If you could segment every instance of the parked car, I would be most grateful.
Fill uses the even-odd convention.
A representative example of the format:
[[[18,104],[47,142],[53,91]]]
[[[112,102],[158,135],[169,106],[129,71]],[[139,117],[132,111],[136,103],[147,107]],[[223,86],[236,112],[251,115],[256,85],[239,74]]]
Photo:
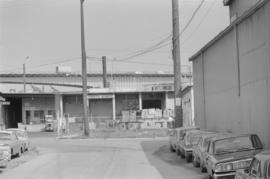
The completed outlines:
[[[15,133],[18,137],[20,141],[21,141],[23,146],[23,150],[24,152],[28,150],[29,150],[30,145],[30,141],[28,136],[27,131],[21,129],[15,128],[10,128],[5,130],[10,131],[11,131]]]
[[[186,160],[186,162],[191,162],[193,158],[193,147],[197,145],[198,145],[199,140],[202,135],[210,134],[214,133],[212,132],[197,130],[190,130],[192,131],[187,131],[185,137],[184,135],[184,140],[181,140],[183,141],[179,143],[180,156],[181,154],[182,158],[185,158]]]
[[[264,152],[257,154],[253,159],[249,168],[245,170],[237,170],[236,175],[236,179],[269,179],[270,177],[270,151],[264,151]]]
[[[177,138],[176,145],[176,151],[177,155],[180,155],[181,154],[179,148],[180,150],[179,146],[182,141],[183,140],[185,135],[187,131],[194,130],[199,130],[200,128],[196,126],[191,126],[187,127],[182,127],[178,128],[178,133],[179,133]]]
[[[211,138],[221,135],[225,135],[222,133],[209,133],[211,134],[202,135],[199,140],[198,145],[194,146],[193,149],[193,163],[194,167],[201,167],[201,171],[204,172],[206,171],[203,163],[203,159],[205,155],[206,151],[207,153],[208,146],[210,142]]]
[[[178,129],[180,128],[173,128],[175,129],[170,129],[169,132],[169,142],[170,150],[171,152],[175,152],[176,150],[176,144],[178,136],[177,138],[178,135],[179,137],[179,131]]]
[[[253,157],[258,153],[262,151],[263,147],[260,138],[255,134],[248,134],[246,135],[231,135],[215,137],[211,139],[206,155],[205,162],[205,166],[208,172],[209,178],[232,178],[234,179],[236,170],[241,169],[246,169],[249,167]]]
[[[5,167],[3,168],[7,167],[8,162],[11,160],[11,155],[10,148],[6,146],[0,146],[0,167]]]
[[[12,156],[16,156],[20,157],[22,152],[23,152],[23,148],[22,143],[14,132],[8,131],[0,131],[0,148],[5,149],[6,149],[5,151],[10,153],[10,158],[9,158],[10,160]]]
[[[55,122],[52,115],[46,115],[45,118],[45,131],[48,132],[53,132],[55,128]]]

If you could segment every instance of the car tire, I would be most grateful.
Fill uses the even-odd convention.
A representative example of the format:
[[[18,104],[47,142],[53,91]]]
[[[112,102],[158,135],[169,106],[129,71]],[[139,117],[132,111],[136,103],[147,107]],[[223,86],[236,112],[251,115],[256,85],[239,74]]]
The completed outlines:
[[[181,154],[180,150],[178,149],[176,150],[177,156],[180,156]]]
[[[23,149],[21,147],[17,155],[17,157],[20,157],[22,154]]]
[[[192,160],[192,156],[185,154],[185,159],[187,163],[190,163]]]
[[[201,165],[199,163],[196,158],[197,157],[193,157],[193,161],[192,159],[193,163],[192,161],[194,167],[197,168]]]
[[[213,176],[211,175],[209,175],[209,179],[213,179]]]
[[[175,151],[170,143],[170,152],[175,152]]]
[[[180,151],[180,155],[183,160],[185,158],[185,154],[184,153]]]
[[[200,164],[200,168],[202,173],[206,173],[207,171],[204,165],[202,164]]]

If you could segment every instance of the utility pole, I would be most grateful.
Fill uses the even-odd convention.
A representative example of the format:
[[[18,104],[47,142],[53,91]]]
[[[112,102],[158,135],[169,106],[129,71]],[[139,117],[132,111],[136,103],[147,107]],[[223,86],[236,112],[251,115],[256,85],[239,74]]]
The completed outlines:
[[[172,53],[174,65],[174,82],[175,98],[174,103],[175,101],[175,127],[181,127],[183,126],[182,103],[181,74],[181,68],[180,49],[180,44],[179,19],[179,15],[178,0],[172,0],[172,16],[173,32],[173,36],[172,40],[173,44],[173,48]]]
[[[26,75],[25,62],[23,65],[23,79],[24,89],[24,93],[26,93]]]
[[[102,60],[103,72],[103,87],[105,88],[109,87],[107,85],[107,67],[106,60],[106,56],[102,56]]]
[[[29,57],[28,55],[25,59],[25,61],[23,65],[23,79],[24,89],[24,93],[26,93],[26,62],[29,58]]]
[[[86,59],[85,44],[84,27],[84,17],[83,6],[84,0],[80,0],[80,6],[81,24],[81,41],[82,65],[82,74],[83,94],[83,110],[84,128],[84,132],[85,136],[89,136],[90,132],[89,131],[89,126],[88,113],[87,88],[87,64]]]

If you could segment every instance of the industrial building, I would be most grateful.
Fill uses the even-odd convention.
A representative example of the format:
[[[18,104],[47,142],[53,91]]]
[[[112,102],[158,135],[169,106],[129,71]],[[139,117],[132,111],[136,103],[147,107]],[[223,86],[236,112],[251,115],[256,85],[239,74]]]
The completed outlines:
[[[10,102],[10,105],[5,106],[5,114],[1,121],[7,127],[18,127],[18,123],[26,125],[29,127],[38,126],[42,127],[46,115],[53,115],[56,119],[60,119],[66,116],[73,119],[80,119],[83,113],[81,83],[81,75],[75,74],[26,74],[25,79],[23,74],[1,74],[0,79],[2,95],[6,100]],[[162,112],[174,109],[174,99],[173,74],[161,74],[125,73],[119,74],[107,75],[106,82],[107,86],[103,86],[104,78],[103,74],[88,74],[88,90],[89,116],[90,120],[119,120],[123,119],[123,111],[134,111],[146,109],[160,109]],[[183,84],[188,85],[192,82],[192,77],[190,73],[182,74]]]
[[[194,55],[190,59],[193,63],[194,92],[195,110],[195,123],[205,129],[241,133],[255,133],[259,135],[268,149],[270,148],[270,142],[268,137],[270,136],[270,88],[269,84],[270,70],[270,4],[269,0],[223,0],[224,5],[229,6],[230,10],[231,24]]]

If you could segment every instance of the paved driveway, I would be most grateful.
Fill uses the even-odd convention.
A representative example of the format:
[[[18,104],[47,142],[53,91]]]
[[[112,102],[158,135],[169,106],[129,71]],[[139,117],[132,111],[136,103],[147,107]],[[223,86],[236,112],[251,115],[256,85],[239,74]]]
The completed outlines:
[[[141,178],[149,179],[154,178],[156,179],[163,178],[204,179],[208,177],[199,173],[199,170],[193,168],[192,164],[187,164],[173,153],[170,153],[167,143],[167,139],[111,139],[107,140],[101,139],[93,139],[57,140],[53,137],[45,137],[35,136],[32,140],[33,145],[36,145],[40,150],[40,156],[14,169],[5,172],[0,175],[0,178],[7,179],[15,178],[28,179],[62,179],[99,178],[103,179],[112,178],[118,179]]]

